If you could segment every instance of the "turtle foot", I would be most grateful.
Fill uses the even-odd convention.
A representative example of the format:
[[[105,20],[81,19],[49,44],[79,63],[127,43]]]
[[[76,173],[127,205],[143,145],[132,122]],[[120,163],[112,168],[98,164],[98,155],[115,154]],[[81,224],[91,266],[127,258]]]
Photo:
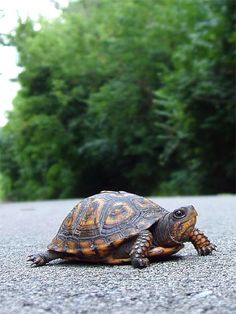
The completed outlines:
[[[28,256],[27,261],[32,262],[31,266],[32,266],[36,267],[45,265],[46,263],[45,259],[40,255],[38,254],[34,254],[36,255],[32,255]]]
[[[192,233],[190,234],[190,238],[189,240],[191,241],[198,253],[198,255],[203,256],[211,254],[215,249],[216,251],[216,246],[210,242],[206,235],[201,231],[197,229],[193,229]]]
[[[132,261],[132,265],[134,268],[138,268],[141,269],[146,267],[150,265],[149,259],[147,258],[134,258]]]
[[[216,250],[216,245],[210,243],[209,245],[205,246],[204,246],[197,248],[198,255],[203,256],[209,255],[212,254],[212,251]]]

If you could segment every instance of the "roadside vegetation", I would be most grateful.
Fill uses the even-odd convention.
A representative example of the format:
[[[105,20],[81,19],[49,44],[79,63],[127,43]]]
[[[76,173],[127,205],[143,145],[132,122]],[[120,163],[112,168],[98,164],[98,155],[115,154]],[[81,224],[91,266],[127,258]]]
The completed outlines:
[[[52,21],[41,19],[37,25],[31,20],[19,21],[15,34],[10,37],[11,44],[17,47],[22,70],[17,79],[22,86],[14,100],[14,109],[9,114],[9,120],[6,126],[0,129],[0,176],[1,198],[13,200],[44,199],[78,197],[95,193],[102,189],[116,189],[145,194],[159,194],[164,195],[230,193],[235,192],[235,79],[236,33],[235,29],[236,11],[234,0],[139,0],[112,1],[106,0],[73,1],[60,17]]]

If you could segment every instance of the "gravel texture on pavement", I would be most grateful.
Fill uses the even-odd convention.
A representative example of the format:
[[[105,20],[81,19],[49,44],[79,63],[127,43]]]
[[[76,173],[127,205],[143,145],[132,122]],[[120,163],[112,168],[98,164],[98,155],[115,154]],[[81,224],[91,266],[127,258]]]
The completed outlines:
[[[199,213],[197,227],[202,230],[217,247],[217,251],[210,256],[198,256],[193,246],[189,243],[177,254],[167,260],[153,263],[148,268],[141,270],[135,269],[128,265],[113,266],[69,263],[61,261],[55,261],[46,266],[33,268],[26,261],[27,255],[43,251],[56,233],[64,217],[78,200],[7,203],[0,203],[0,313],[6,314],[13,313],[61,313],[65,314],[108,313],[123,314],[144,313],[214,313],[219,314],[236,313],[236,196],[228,195],[221,196],[152,198],[166,209],[171,210],[183,205],[193,204]]]

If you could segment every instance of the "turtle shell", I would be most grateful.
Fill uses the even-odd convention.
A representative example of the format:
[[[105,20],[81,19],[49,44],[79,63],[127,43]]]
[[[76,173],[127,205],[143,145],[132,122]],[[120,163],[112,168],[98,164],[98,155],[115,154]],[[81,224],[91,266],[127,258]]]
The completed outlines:
[[[147,229],[160,219],[167,211],[155,203],[148,199],[137,195],[124,192],[101,192],[101,193],[84,199],[76,205],[64,220],[57,234],[48,247],[49,250],[77,255],[79,257],[84,257],[92,259],[96,256],[103,257],[107,256],[112,248],[116,248],[127,239],[136,235],[141,231]]]

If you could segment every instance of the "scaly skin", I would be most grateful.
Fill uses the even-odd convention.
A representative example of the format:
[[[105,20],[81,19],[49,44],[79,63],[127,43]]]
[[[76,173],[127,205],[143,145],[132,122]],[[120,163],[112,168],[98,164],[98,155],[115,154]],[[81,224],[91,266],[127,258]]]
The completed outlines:
[[[212,244],[204,233],[198,229],[194,228],[190,235],[189,239],[192,244],[193,244],[199,255],[207,255],[211,254],[213,250],[216,250],[216,246],[213,244]]]
[[[42,266],[51,261],[55,259],[57,259],[63,257],[63,254],[62,254],[55,252],[49,251],[45,251],[40,253],[28,256],[27,261],[28,261],[32,262],[31,266]]]
[[[152,233],[148,230],[141,231],[135,242],[133,246],[133,248],[130,254],[131,260],[131,262],[134,268],[143,268],[149,266],[149,259],[147,258],[148,252],[149,251],[153,241],[153,237]]]

